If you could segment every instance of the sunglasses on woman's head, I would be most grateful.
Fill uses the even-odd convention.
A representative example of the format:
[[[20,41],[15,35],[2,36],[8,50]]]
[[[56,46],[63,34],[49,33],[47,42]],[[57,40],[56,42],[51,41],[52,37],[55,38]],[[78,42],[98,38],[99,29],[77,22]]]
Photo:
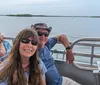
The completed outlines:
[[[44,35],[46,37],[50,36],[49,35],[49,33],[47,32],[42,32],[38,31],[37,34],[38,32],[38,36],[43,36]]]
[[[38,43],[38,41],[34,39],[35,40],[29,40],[31,39],[25,38],[21,38],[20,42],[21,41],[23,43],[27,44],[31,41],[31,44],[36,46]]]

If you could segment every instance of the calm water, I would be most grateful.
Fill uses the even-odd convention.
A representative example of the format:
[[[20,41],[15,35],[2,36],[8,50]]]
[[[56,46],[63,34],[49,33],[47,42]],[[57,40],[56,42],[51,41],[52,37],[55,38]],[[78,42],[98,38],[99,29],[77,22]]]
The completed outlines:
[[[4,34],[6,36],[8,36],[15,37],[18,32],[26,27],[31,25],[32,24],[39,22],[43,22],[46,23],[53,28],[50,36],[54,36],[58,34],[65,33],[67,36],[69,40],[73,42],[75,40],[80,38],[91,37],[100,37],[100,18],[83,18],[79,17],[81,18],[67,17],[12,17],[4,16],[0,16],[0,32]],[[57,45],[55,46],[59,49],[63,49],[65,48],[60,48],[62,47]],[[82,59],[82,58],[79,60],[87,60],[88,63],[88,60],[86,59]],[[88,49],[83,50],[85,51]],[[100,54],[99,50],[98,53]],[[79,56],[78,60],[80,58]]]
[[[4,34],[5,35],[9,36],[13,36],[14,37],[18,32],[26,27],[31,25],[32,24],[39,22],[44,22],[48,24],[50,26],[52,26],[53,30],[52,28],[51,36],[57,35],[58,34],[65,33],[68,37],[70,41],[73,41],[79,38],[88,37],[100,37],[100,18],[81,18],[65,17],[12,17],[4,16],[0,16],[0,32]]]

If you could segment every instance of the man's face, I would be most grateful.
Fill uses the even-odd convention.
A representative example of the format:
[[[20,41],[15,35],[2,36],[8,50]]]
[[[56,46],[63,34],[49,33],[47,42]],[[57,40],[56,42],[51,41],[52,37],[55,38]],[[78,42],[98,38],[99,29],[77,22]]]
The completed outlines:
[[[49,35],[48,31],[44,29],[37,29],[37,31],[39,38],[39,47],[43,48],[45,45],[48,39],[48,35]]]

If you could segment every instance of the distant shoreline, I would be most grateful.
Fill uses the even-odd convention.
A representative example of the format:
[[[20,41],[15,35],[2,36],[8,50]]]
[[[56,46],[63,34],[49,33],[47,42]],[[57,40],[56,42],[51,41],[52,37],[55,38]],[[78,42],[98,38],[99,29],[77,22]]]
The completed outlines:
[[[100,18],[100,16],[69,16],[57,15],[38,15],[26,14],[9,14],[7,15],[0,15],[1,16],[7,16],[11,17],[9,16],[14,17],[78,17],[91,18]]]

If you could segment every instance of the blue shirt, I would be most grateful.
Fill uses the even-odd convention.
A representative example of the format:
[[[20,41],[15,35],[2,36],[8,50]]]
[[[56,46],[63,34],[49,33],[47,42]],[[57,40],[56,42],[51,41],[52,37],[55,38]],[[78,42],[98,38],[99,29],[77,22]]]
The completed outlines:
[[[6,54],[11,50],[11,46],[9,42],[8,41],[4,41],[3,43],[6,50]]]
[[[9,42],[8,41],[4,41],[3,43],[6,51],[6,53],[4,56],[0,57],[0,61],[3,61],[7,56],[5,55],[8,54],[10,52],[11,48],[11,46]]]
[[[48,39],[48,41],[44,47],[45,48],[41,48],[37,51],[39,51],[39,55],[41,59],[44,63],[47,69],[46,76],[46,85],[62,85],[62,78],[58,72],[58,71],[54,63],[54,60],[50,50],[51,50],[52,47],[57,43],[57,39],[55,38],[52,38]]]
[[[44,64],[40,58],[40,64],[42,71],[42,75],[45,76],[45,74],[47,71],[47,70]],[[2,65],[0,65],[0,70],[2,70],[5,66],[7,63],[7,61],[5,59],[2,63]],[[7,81],[5,80],[4,82],[0,82],[0,85],[8,85]],[[27,72],[25,72],[25,75],[28,80],[29,74],[28,72]]]

